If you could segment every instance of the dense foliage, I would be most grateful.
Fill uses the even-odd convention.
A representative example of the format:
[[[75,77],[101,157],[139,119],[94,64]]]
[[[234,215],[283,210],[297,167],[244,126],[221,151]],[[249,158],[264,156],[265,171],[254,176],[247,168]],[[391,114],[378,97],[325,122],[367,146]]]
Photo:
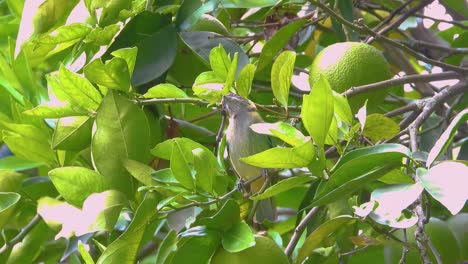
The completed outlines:
[[[177,0],[0,0],[0,263],[208,263],[213,258],[219,263],[253,261],[304,263],[458,263],[468,260],[468,209],[465,205],[468,195],[468,117],[467,102],[468,6],[464,0],[379,1]],[[228,148],[222,132],[226,125],[220,102],[227,93],[236,93],[255,102],[265,122],[249,127],[256,133],[271,136],[274,147],[244,158],[243,162],[269,170],[269,184],[256,194],[248,193],[250,181],[239,184],[228,157]],[[277,208],[277,220],[257,223],[253,216],[257,201],[273,197]],[[346,54],[347,59],[322,71],[320,61],[330,64],[344,49],[320,54],[321,49],[332,47],[361,47]],[[422,13],[428,5],[446,9],[451,19],[441,20]]]

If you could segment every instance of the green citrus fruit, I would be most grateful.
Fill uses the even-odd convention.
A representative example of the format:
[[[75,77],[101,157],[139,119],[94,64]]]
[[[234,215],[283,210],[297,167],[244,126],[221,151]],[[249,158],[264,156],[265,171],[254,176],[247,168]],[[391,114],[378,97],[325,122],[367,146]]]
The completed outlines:
[[[389,79],[392,77],[388,64],[382,53],[374,47],[365,43],[353,42],[345,42],[341,43],[336,43],[325,48],[317,55],[311,66],[309,78],[311,86],[322,76],[326,78],[334,91],[341,93],[352,87],[373,83]],[[364,105],[365,100],[368,99],[368,108],[371,109],[382,103],[385,98],[386,92],[382,89],[356,95],[349,98],[351,109],[355,112]]]
[[[267,237],[255,236],[256,244],[252,247],[251,247],[239,252],[233,253],[227,251],[221,247],[216,251],[211,260],[211,264],[256,264],[260,263],[277,264],[289,264],[289,260],[278,245],[271,239]]]

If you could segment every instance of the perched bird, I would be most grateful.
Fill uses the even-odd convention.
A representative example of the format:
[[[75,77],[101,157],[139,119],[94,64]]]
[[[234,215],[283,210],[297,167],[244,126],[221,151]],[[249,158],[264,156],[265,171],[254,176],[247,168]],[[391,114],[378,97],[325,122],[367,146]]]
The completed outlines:
[[[254,178],[262,174],[266,175],[266,170],[244,163],[240,159],[263,151],[271,147],[271,142],[269,137],[265,135],[255,133],[250,127],[252,124],[264,122],[258,113],[255,104],[249,100],[232,93],[223,97],[222,104],[226,112],[229,119],[229,124],[226,133],[226,137],[228,148],[229,157],[233,168],[238,176],[244,181]],[[274,221],[276,217],[275,208],[271,199],[265,199],[259,201],[255,215],[255,221],[260,223],[266,220]],[[260,191],[266,179],[264,176],[250,184],[250,193],[254,194]]]

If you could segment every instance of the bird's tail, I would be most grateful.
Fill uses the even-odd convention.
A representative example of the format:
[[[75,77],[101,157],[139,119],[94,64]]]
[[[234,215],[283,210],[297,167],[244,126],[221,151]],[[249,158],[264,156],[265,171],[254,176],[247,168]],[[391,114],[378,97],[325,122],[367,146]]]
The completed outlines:
[[[258,223],[261,223],[267,220],[273,222],[276,220],[276,207],[272,198],[267,198],[269,199],[260,200],[257,202],[255,215],[254,221]],[[250,187],[251,189],[251,193],[255,194],[259,192],[262,188],[264,184],[265,178],[261,178],[251,183]]]
[[[255,216],[255,222],[260,223],[261,223],[267,220],[273,222],[276,220],[276,208],[272,199],[273,198],[267,198],[269,199],[259,200],[258,202],[256,211]]]

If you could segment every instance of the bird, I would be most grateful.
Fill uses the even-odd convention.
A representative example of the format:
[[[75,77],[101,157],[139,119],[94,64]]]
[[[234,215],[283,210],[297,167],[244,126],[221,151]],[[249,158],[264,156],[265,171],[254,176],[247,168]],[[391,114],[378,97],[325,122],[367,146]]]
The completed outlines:
[[[250,194],[258,193],[262,189],[268,173],[265,169],[250,165],[241,161],[241,158],[253,155],[271,148],[271,139],[266,135],[255,133],[249,126],[258,123],[264,123],[257,110],[256,106],[252,101],[233,93],[229,93],[222,98],[222,106],[227,115],[229,122],[228,126],[225,132],[228,152],[231,165],[235,172],[242,181],[247,181],[261,175],[265,175],[250,183]],[[276,218],[276,213],[272,198],[260,200],[257,205],[254,221],[260,224],[266,220],[274,222]]]

